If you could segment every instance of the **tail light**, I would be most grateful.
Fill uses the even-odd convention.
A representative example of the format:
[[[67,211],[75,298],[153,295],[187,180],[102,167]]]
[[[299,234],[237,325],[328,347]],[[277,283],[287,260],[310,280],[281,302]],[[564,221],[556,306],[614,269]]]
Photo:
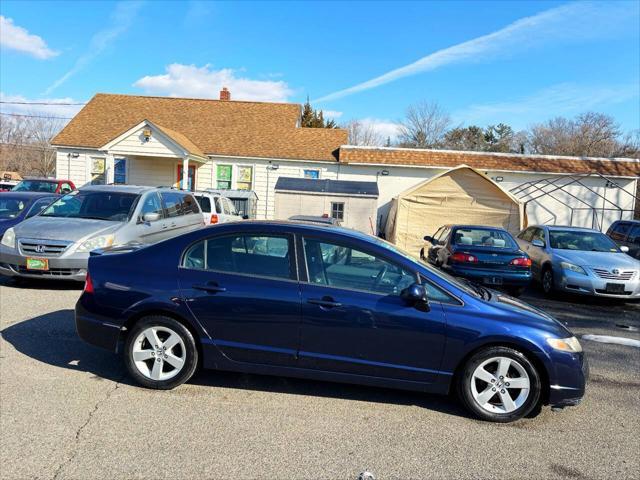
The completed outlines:
[[[510,265],[524,267],[530,267],[532,266],[532,262],[530,258],[526,257],[527,258],[516,258],[510,261]]]
[[[452,255],[451,255],[450,259],[456,262],[465,263],[477,263],[479,259],[475,256],[470,254],[459,252],[457,252]]]
[[[94,293],[94,289],[91,277],[89,273],[90,272],[87,272],[83,291],[85,293],[93,294]]]
[[[211,216],[210,223],[213,224],[217,224],[219,220],[219,218],[217,214],[212,214]]]

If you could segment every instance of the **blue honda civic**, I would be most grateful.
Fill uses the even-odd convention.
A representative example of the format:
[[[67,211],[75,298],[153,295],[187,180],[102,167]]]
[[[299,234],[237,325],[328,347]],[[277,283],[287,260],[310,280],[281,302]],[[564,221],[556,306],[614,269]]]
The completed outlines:
[[[472,414],[489,421],[507,422],[519,419],[545,403],[560,407],[578,404],[584,394],[588,367],[580,343],[566,327],[545,313],[499,292],[457,279],[415,259],[389,243],[345,228],[290,222],[254,221],[229,223],[208,227],[149,246],[120,247],[91,252],[85,288],[76,306],[76,328],[82,340],[122,354],[129,373],[141,386],[169,390],[189,380],[199,365],[213,369],[362,384],[444,394],[455,391]]]

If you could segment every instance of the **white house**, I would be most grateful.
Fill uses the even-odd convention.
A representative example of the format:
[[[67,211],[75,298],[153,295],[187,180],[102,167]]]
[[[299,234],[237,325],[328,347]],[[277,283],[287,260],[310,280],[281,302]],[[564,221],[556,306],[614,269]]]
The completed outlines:
[[[530,223],[549,223],[594,226],[604,229],[615,219],[633,217],[640,172],[640,160],[590,158],[349,146],[346,131],[341,129],[316,129],[299,127],[301,107],[297,104],[232,101],[228,90],[222,90],[220,100],[97,94],[53,140],[57,153],[56,174],[58,178],[68,178],[78,186],[99,183],[118,183],[173,186],[190,189],[254,189],[258,197],[257,218],[273,218],[275,209],[274,186],[280,176],[377,182],[379,187],[377,225],[385,223],[391,201],[395,196],[413,186],[452,167],[466,164],[486,174],[528,203],[527,212]],[[570,175],[588,175],[575,181]]]

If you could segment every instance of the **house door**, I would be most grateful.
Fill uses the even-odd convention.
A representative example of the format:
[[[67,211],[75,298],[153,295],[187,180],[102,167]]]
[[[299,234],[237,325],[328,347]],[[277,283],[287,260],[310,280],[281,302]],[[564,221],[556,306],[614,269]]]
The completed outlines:
[[[195,170],[196,168],[193,164],[188,167],[188,190],[193,191],[195,187]],[[183,170],[183,165],[178,163],[177,168],[177,183],[176,188],[182,188]]]

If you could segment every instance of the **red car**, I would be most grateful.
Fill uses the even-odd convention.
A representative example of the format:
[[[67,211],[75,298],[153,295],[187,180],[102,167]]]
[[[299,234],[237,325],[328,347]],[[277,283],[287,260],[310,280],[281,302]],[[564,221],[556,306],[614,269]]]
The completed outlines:
[[[61,179],[33,178],[21,180],[11,191],[23,191],[42,192],[60,194],[67,194],[77,189],[71,180]]]

